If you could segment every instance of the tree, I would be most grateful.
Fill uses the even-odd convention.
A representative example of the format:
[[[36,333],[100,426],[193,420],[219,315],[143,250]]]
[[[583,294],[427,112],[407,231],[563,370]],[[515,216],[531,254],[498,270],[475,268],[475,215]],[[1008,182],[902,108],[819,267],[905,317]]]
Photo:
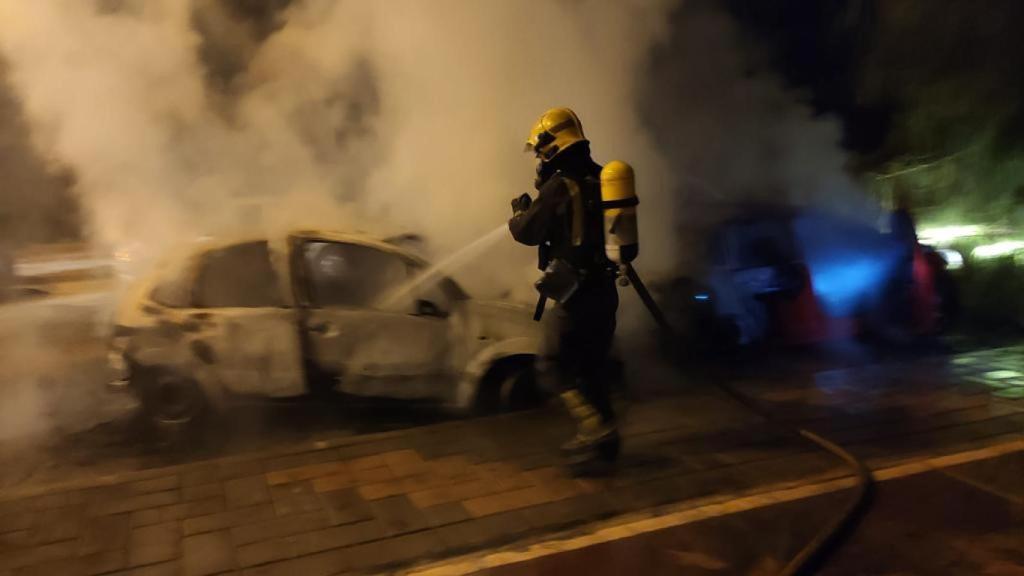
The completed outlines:
[[[874,42],[860,69],[859,100],[866,102],[893,102],[893,120],[883,145],[863,159],[863,165],[878,173],[885,186],[905,187],[944,211],[992,221],[1010,212],[1018,188],[1024,183],[1024,75],[1024,41],[1019,24],[1024,21],[1024,4],[1013,0],[995,0],[979,4],[968,0],[927,1],[923,0],[874,0],[877,17]]]

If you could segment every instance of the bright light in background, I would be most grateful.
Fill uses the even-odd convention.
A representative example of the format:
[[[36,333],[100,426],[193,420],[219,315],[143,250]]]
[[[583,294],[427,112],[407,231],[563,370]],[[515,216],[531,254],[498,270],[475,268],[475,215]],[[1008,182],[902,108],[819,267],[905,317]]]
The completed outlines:
[[[940,245],[947,244],[955,240],[982,235],[986,232],[986,227],[979,225],[952,225],[932,228],[923,228],[918,231],[918,238],[923,244]]]
[[[964,263],[964,259],[962,254],[956,250],[948,248],[942,248],[935,250],[943,259],[946,262],[948,269],[953,270],[961,269]]]
[[[1024,250],[1024,241],[1008,240],[975,247],[971,253],[973,257],[981,259],[993,258],[1010,255],[1016,252]]]

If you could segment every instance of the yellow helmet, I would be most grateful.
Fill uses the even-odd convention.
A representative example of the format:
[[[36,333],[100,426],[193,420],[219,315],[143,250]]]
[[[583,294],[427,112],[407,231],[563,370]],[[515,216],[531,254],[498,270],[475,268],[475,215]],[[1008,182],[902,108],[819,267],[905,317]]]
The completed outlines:
[[[550,160],[570,146],[578,142],[586,141],[580,120],[570,108],[552,108],[545,112],[538,120],[531,130],[526,143],[525,151],[531,151],[544,160]]]

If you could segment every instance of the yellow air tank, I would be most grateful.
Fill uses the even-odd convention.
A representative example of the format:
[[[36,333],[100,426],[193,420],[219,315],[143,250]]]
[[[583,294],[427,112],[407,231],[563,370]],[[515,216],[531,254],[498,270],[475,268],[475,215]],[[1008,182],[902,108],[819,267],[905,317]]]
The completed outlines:
[[[621,266],[633,261],[638,256],[638,228],[636,208],[639,202],[635,192],[634,171],[630,165],[621,161],[611,161],[603,168],[600,175],[602,203],[604,219],[605,244],[606,256],[613,262]]]

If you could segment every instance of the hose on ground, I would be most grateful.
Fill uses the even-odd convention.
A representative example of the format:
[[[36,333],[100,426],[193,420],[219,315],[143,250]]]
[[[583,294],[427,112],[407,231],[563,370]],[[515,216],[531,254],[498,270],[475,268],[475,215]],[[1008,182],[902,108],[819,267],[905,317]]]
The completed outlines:
[[[816,569],[861,517],[868,505],[874,480],[871,471],[865,464],[839,445],[811,431],[779,421],[773,414],[745,395],[717,379],[712,379],[713,384],[736,402],[765,421],[779,428],[802,437],[842,460],[854,471],[856,478],[855,493],[853,498],[844,508],[841,514],[837,515],[804,546],[780,571],[780,576],[793,576],[813,573]],[[673,343],[679,342],[674,330],[632,266],[627,264],[625,268],[626,276],[636,290],[639,297],[654,319],[664,338]]]
[[[840,514],[836,516],[805,545],[779,572],[780,576],[794,576],[814,573],[816,569],[861,517],[869,502],[874,479],[870,469],[860,460],[836,443],[811,431],[793,426],[780,421],[771,413],[746,396],[730,386],[715,379],[714,385],[737,403],[772,425],[806,439],[823,450],[837,457],[853,470],[856,480],[854,497],[849,501]]]

